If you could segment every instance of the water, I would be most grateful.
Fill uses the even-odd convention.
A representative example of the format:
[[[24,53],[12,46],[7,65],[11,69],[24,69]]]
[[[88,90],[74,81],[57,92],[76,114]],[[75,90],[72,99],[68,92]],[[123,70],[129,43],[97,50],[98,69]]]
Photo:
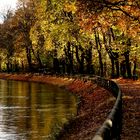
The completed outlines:
[[[65,123],[77,112],[76,105],[77,100],[76,97],[68,93],[64,90],[57,87],[43,84],[14,81],[0,80],[0,140],[52,140],[53,138],[53,134],[55,134],[62,126]]]

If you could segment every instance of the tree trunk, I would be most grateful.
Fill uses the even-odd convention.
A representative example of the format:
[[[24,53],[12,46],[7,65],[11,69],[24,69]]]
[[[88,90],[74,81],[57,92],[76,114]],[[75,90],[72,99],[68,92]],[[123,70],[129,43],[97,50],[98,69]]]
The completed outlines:
[[[37,60],[40,68],[44,67],[43,66],[40,56],[39,51],[37,51]]]
[[[53,65],[54,71],[55,73],[59,73],[60,71],[59,66],[59,62],[57,58],[54,58],[53,61]]]
[[[116,78],[119,78],[120,74],[120,68],[118,58],[115,62],[116,68]]]
[[[66,58],[67,63],[66,61],[67,67],[67,72],[70,73],[68,74],[73,73],[73,50],[71,50],[71,44],[69,41],[67,44],[67,49],[66,46],[64,50],[65,54],[65,55],[67,59]]]
[[[111,58],[111,78],[114,78],[115,76],[115,65],[114,58]]]
[[[92,44],[90,42],[90,47],[87,49],[86,54],[86,58],[85,56],[86,60],[86,64],[87,62],[86,67],[86,73],[89,74],[93,73],[92,66]]]
[[[103,78],[103,65],[101,52],[97,52],[99,53],[99,57],[100,69],[100,74]]]
[[[125,62],[126,64],[125,60],[121,62],[121,64],[120,68],[121,74],[123,77],[124,78],[126,78],[126,66]]]
[[[32,58],[31,53],[32,49],[32,45],[28,32],[25,33],[25,38],[26,44],[25,45],[26,51],[26,55],[29,69],[29,71],[33,71]]]
[[[124,53],[126,64],[127,77],[130,78],[132,78],[131,69],[131,65],[129,57],[129,51],[128,51]]]
[[[104,71],[103,70],[103,63],[101,51],[101,45],[99,37],[99,33],[98,35],[96,31],[94,33],[95,36],[96,48],[98,52],[99,61],[100,69],[100,76],[103,76]]]
[[[26,51],[27,61],[28,63],[29,71],[32,71],[33,70],[32,63],[31,53],[31,49],[30,46],[26,46]]]
[[[79,68],[78,69],[79,73],[83,74],[84,72],[84,53],[82,49],[83,48],[78,48],[82,46],[76,46],[76,57],[77,61],[79,64]],[[80,58],[79,54],[79,50],[81,50],[81,54],[82,53]]]
[[[43,68],[43,66],[40,56],[39,50],[37,50],[36,54],[34,50],[32,47],[32,52],[38,64],[39,68]]]
[[[109,36],[108,41],[109,46],[108,44],[107,46],[107,40],[104,33],[103,34],[103,39],[105,47],[106,50],[108,54],[111,61],[111,66],[112,64],[111,71],[111,77],[113,78],[117,77],[117,79],[120,75],[119,60],[119,51],[118,53],[117,49],[113,51],[113,50],[111,46],[111,42],[112,40],[115,41],[115,36],[113,32],[113,31],[112,27],[109,31],[108,36]]]
[[[138,77],[136,73],[137,64],[137,60],[135,59],[133,63],[134,63],[133,74],[133,80],[138,80]]]
[[[133,76],[137,75],[136,74],[137,61],[135,59],[134,61],[134,65],[133,72]]]

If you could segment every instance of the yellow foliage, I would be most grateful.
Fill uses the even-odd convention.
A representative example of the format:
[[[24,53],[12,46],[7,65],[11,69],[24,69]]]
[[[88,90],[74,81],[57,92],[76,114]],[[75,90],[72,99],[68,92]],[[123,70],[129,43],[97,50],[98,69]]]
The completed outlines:
[[[51,51],[53,48],[52,38],[49,36],[45,42],[45,48],[47,51]]]
[[[75,13],[77,10],[75,3],[70,3],[72,4],[66,3],[64,7],[64,9],[66,12],[70,12]]]

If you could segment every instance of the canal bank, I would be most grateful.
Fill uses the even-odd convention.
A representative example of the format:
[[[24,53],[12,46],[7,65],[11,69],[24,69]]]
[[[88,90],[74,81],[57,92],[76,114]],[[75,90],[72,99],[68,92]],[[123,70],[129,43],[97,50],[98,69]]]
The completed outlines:
[[[69,140],[74,139],[74,140],[87,139],[92,139],[96,131],[97,131],[104,121],[108,114],[111,110],[113,106],[115,99],[112,95],[111,93],[104,89],[89,81],[82,81],[78,79],[73,79],[69,78],[52,76],[46,75],[24,74],[7,74],[3,73],[5,74],[0,74],[0,78],[3,79],[17,80],[24,81],[38,82],[43,83],[56,85],[57,86],[66,88],[69,91],[73,93],[80,98],[80,101],[78,105],[78,110],[77,115],[74,119],[70,121],[69,125],[65,125],[64,129],[61,132],[57,137],[57,139]]]

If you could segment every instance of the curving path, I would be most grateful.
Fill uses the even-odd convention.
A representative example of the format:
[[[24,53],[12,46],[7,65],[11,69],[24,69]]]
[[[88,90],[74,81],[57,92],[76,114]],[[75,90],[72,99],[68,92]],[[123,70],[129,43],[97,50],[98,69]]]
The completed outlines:
[[[122,128],[121,140],[140,140],[140,80],[136,81],[131,80],[117,79],[118,80],[114,80],[119,84],[122,91],[123,97],[123,118],[122,123],[123,121]]]

